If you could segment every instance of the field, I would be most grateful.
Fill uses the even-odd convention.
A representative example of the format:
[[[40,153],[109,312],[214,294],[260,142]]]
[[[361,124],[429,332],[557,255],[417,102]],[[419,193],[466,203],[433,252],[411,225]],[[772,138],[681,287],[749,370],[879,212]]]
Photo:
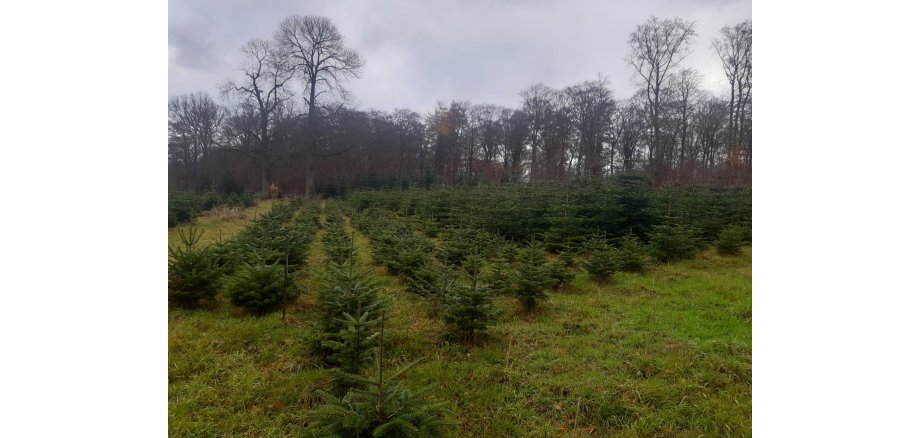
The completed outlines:
[[[300,436],[319,402],[315,391],[328,388],[333,375],[310,345],[317,332],[320,304],[316,293],[328,258],[322,241],[330,214],[342,216],[345,232],[353,236],[359,265],[372,268],[381,282],[381,296],[388,304],[384,336],[386,369],[421,358],[422,362],[404,376],[409,388],[431,387],[424,397],[445,402],[458,427],[447,428],[447,436],[745,436],[751,435],[751,247],[744,245],[739,255],[720,255],[709,245],[690,259],[653,264],[642,273],[617,272],[610,281],[594,281],[583,268],[531,312],[509,295],[495,297],[498,318],[483,336],[461,343],[431,305],[431,299],[409,291],[413,285],[389,262],[374,254],[386,248],[373,225],[387,228],[397,221],[406,222],[418,239],[428,239],[438,251],[448,245],[444,233],[423,233],[430,220],[353,207],[363,202],[360,195],[344,203],[335,200],[316,205],[317,236],[310,239],[303,266],[293,274],[303,292],[285,311],[256,316],[233,305],[222,295],[198,310],[172,307],[169,313],[169,428],[171,436]],[[246,227],[246,221],[199,218],[197,225],[207,230],[204,240],[217,234],[228,238]],[[247,218],[268,211],[271,205],[264,202],[247,210]],[[560,256],[547,252],[548,261]]]

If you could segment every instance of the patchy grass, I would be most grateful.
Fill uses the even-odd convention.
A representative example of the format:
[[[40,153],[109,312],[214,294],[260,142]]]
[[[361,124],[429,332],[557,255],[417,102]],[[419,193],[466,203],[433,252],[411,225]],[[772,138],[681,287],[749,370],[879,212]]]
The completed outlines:
[[[276,200],[259,200],[255,206],[243,209],[239,209],[238,213],[231,214],[207,213],[203,216],[199,216],[191,223],[168,229],[168,247],[181,244],[178,229],[192,227],[203,229],[203,235],[197,247],[202,247],[221,240],[225,240],[242,230],[259,215],[271,209]]]
[[[488,338],[474,346],[444,342],[445,326],[431,315],[430,305],[404,292],[399,280],[376,268],[384,278],[384,293],[392,302],[387,324],[388,362],[395,365],[423,356],[426,360],[406,376],[409,386],[435,385],[429,396],[449,402],[456,419],[463,425],[452,430],[451,436],[483,437],[512,436],[554,437],[559,436],[749,436],[751,432],[751,248],[736,256],[721,256],[709,250],[692,260],[654,266],[642,274],[617,273],[609,284],[594,283],[584,272],[531,315],[521,312],[513,299],[502,297],[495,302],[503,313]],[[319,236],[311,249],[309,273],[302,273],[301,283],[309,291],[290,309],[285,323],[277,313],[260,318],[246,317],[224,302],[210,310],[169,310],[169,427],[171,436],[298,436],[307,422],[314,389],[325,387],[330,375],[310,353],[307,341],[316,315],[314,269],[323,262]],[[371,264],[371,255],[366,237],[355,234],[361,264]]]

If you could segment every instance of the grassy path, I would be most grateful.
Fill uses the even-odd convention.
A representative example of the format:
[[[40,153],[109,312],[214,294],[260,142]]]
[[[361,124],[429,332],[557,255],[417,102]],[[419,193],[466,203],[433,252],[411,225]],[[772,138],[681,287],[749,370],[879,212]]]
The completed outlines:
[[[190,224],[185,224],[172,228],[168,229],[168,246],[172,247],[181,243],[178,232],[179,228],[186,228],[191,226],[203,230],[202,238],[198,245],[201,247],[214,243],[220,240],[226,240],[245,228],[256,218],[261,214],[271,209],[274,204],[279,201],[273,200],[259,200],[255,206],[243,209],[240,216],[236,218],[221,219],[210,217],[206,214],[198,217]]]

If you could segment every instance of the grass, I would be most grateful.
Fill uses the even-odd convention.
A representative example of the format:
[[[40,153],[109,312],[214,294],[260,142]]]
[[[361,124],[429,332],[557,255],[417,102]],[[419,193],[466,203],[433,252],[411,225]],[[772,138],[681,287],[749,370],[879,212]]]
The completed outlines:
[[[692,260],[655,266],[643,274],[617,273],[611,283],[597,284],[582,271],[571,285],[556,293],[533,314],[523,314],[513,299],[502,297],[496,303],[503,313],[488,338],[473,346],[445,342],[445,326],[430,314],[430,305],[407,294],[397,279],[376,268],[384,277],[384,293],[392,303],[387,325],[387,363],[395,366],[423,356],[426,360],[407,375],[407,384],[416,387],[434,385],[431,397],[447,401],[461,426],[452,430],[449,436],[629,436],[749,436],[751,432],[751,248],[736,256],[720,256],[710,249]],[[309,419],[308,412],[315,402],[312,390],[324,387],[331,376],[310,353],[307,343],[317,311],[314,292],[315,274],[305,272],[300,283],[309,290],[291,310],[285,323],[277,313],[262,318],[246,317],[225,302],[206,310],[169,310],[169,427],[171,436],[298,436]],[[361,264],[372,263],[366,236],[356,235]],[[310,267],[322,264],[318,237],[311,250]]]
[[[222,239],[225,240],[242,230],[256,217],[261,214],[270,210],[276,201],[274,200],[259,200],[255,206],[243,209],[240,217],[221,218],[206,214],[194,219],[192,223],[184,224],[168,229],[168,241],[169,247],[181,244],[178,229],[183,228],[194,227],[203,230],[203,235],[197,247],[202,247],[218,241]]]

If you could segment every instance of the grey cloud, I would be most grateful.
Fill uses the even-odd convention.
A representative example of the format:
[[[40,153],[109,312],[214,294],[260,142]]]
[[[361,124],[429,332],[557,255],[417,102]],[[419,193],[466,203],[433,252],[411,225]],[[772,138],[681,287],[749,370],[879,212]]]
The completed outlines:
[[[363,77],[349,83],[355,102],[365,107],[389,110],[404,106],[420,112],[431,111],[437,100],[448,101],[452,99],[516,106],[520,90],[539,81],[556,88],[605,75],[619,98],[626,97],[636,89],[625,61],[629,32],[651,15],[666,17],[678,16],[695,21],[699,35],[692,54],[683,64],[705,73],[705,85],[714,92],[721,92],[724,85],[718,61],[709,45],[722,26],[751,18],[751,0],[659,0],[641,3],[629,1],[405,1],[287,1],[261,2],[202,0],[170,1],[169,20],[170,70],[169,93],[174,94],[205,90],[214,93],[216,83],[230,75],[240,60],[239,46],[250,38],[270,38],[279,22],[288,15],[326,15],[334,21],[351,44],[368,60]]]

